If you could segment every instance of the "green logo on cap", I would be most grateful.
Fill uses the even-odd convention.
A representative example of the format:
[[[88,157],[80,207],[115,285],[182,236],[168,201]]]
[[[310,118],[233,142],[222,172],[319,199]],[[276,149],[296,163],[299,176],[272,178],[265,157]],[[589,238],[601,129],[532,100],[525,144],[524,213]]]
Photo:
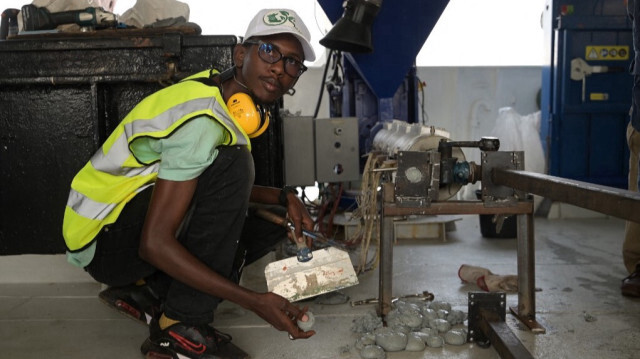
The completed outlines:
[[[290,22],[293,27],[295,27],[295,16],[290,16],[289,12],[282,10],[278,11],[274,11],[266,14],[263,18],[264,23],[269,26],[276,26],[285,24],[286,22]]]

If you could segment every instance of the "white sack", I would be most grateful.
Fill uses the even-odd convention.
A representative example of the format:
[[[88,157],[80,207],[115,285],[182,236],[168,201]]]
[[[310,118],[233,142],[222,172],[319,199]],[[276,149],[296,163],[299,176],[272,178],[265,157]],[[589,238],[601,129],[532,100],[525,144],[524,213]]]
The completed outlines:
[[[126,11],[119,17],[119,21],[133,27],[142,28],[146,25],[152,24],[159,20],[178,17],[182,16],[187,22],[189,19],[190,9],[187,3],[174,0],[137,0],[135,5]]]

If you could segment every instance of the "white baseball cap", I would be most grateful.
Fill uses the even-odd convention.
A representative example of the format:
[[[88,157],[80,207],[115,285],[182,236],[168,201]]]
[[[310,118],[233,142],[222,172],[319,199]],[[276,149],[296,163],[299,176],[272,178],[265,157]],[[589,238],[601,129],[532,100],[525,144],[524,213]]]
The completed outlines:
[[[263,9],[257,13],[248,26],[244,39],[256,36],[265,36],[285,33],[289,33],[295,36],[300,42],[303,48],[305,59],[307,61],[314,61],[316,57],[313,48],[310,43],[310,34],[307,28],[295,11],[288,9]]]

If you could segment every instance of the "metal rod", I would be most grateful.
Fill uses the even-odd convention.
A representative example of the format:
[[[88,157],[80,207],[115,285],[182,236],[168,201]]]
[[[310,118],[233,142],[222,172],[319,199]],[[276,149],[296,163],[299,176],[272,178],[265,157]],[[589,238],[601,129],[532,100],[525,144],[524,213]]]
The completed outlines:
[[[384,216],[418,215],[457,214],[459,215],[468,214],[518,214],[533,213],[533,202],[529,201],[523,201],[499,207],[486,207],[484,203],[480,201],[447,201],[443,202],[433,202],[427,207],[400,207],[390,204],[385,204],[384,209]]]
[[[518,293],[518,310],[520,315],[528,317],[535,317],[535,253],[533,231],[533,218],[532,214],[521,214],[517,216],[517,255]]]
[[[378,314],[383,318],[388,314],[392,307],[392,296],[393,254],[393,235],[394,231],[393,222],[393,217],[389,216],[383,216],[381,220],[380,255],[379,280],[379,299]]]
[[[517,308],[510,308],[512,313],[535,334],[541,334],[546,333],[546,329],[535,319],[535,251],[534,228],[534,222],[533,213],[517,215],[517,257],[518,291],[518,304]]]
[[[493,168],[491,177],[494,184],[506,186],[519,190],[538,195],[557,201],[566,203],[623,219],[640,223],[640,193],[621,189],[568,179],[533,172]]]
[[[384,168],[377,168],[370,170],[373,172],[390,172],[397,171],[397,167],[386,167]]]

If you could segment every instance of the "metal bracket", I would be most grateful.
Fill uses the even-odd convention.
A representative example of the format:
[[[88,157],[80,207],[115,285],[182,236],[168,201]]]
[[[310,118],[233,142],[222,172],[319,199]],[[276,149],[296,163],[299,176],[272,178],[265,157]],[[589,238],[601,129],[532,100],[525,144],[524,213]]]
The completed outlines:
[[[498,292],[494,293],[490,292],[468,292],[468,342],[474,342],[481,347],[487,347],[491,345],[488,337],[483,331],[480,326],[482,315],[481,311],[485,311],[494,314],[496,318],[503,322],[506,320],[506,294],[503,292]]]
[[[482,197],[486,207],[504,207],[513,206],[517,201],[525,198],[525,193],[514,189],[510,187],[495,184],[492,175],[493,168],[523,170],[524,168],[524,151],[501,151],[499,152],[481,152],[482,170]]]
[[[398,163],[394,190],[395,200],[399,207],[428,207],[431,202],[438,199],[440,168],[439,164],[440,156],[438,152],[432,151],[400,151],[398,154]]]
[[[503,292],[470,292],[468,295],[468,341],[476,343],[479,346],[484,348],[489,347],[492,343],[501,358],[526,359],[534,357],[527,350],[507,325],[505,321],[506,317],[506,294]]]

